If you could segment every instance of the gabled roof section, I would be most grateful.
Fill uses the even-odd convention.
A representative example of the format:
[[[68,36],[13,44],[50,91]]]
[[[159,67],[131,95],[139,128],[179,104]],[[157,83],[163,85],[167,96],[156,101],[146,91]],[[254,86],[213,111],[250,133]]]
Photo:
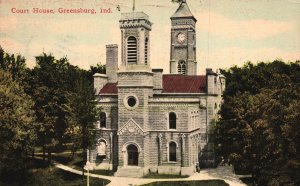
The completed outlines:
[[[116,94],[118,93],[117,84],[118,83],[108,83],[100,90],[99,94]]]
[[[163,75],[163,93],[205,93],[206,91],[206,77],[205,75],[201,76],[195,75],[175,75],[171,74],[173,75]]]
[[[169,74],[167,75],[163,75],[162,84],[163,82],[163,88],[162,93],[206,93],[206,76],[204,75],[201,76],[197,75],[183,75],[173,74]],[[99,94],[105,95],[105,94],[109,95],[114,94],[118,94],[118,92],[117,83],[108,83],[100,90]]]
[[[193,18],[196,22],[196,19],[191,12],[186,2],[186,0],[182,0],[182,3],[181,1],[180,5],[176,11],[171,17],[171,19],[176,18]]]

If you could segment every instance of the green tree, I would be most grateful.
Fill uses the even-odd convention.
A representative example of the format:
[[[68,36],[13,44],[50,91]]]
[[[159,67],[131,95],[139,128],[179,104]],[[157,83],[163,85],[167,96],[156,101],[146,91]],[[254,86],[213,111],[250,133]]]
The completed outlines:
[[[1,142],[0,151],[0,173],[11,170],[16,170],[20,169],[25,168],[28,156],[32,154],[33,143],[35,139],[34,126],[34,112],[32,111],[33,103],[31,99],[24,91],[22,87],[18,82],[13,79],[10,73],[0,69],[0,138]]]
[[[95,66],[90,66],[90,70],[88,71],[89,81],[92,82],[93,82],[93,76],[95,73],[106,74],[106,65],[101,65],[103,64],[99,63]]]
[[[10,54],[6,53],[2,48],[0,45],[0,69],[2,69],[10,73],[13,79],[14,80],[18,80],[16,81],[22,82],[26,76],[27,72],[26,64],[25,61],[26,61],[24,57],[20,55]]]
[[[79,69],[79,68],[70,64],[67,58],[62,58],[57,60],[51,55],[43,54],[36,57],[37,65],[31,72],[28,81],[31,85],[28,91],[35,99],[35,108],[37,115],[37,121],[40,125],[37,131],[39,138],[39,143],[43,148],[44,159],[45,157],[45,153],[48,152],[48,160],[51,161],[51,152],[62,150],[65,143],[73,143],[73,152],[79,149],[84,150],[93,143],[93,124],[96,119],[97,112],[92,83],[90,80],[90,76],[91,72]],[[83,155],[83,159],[87,156]]]
[[[83,162],[86,162],[86,155],[85,153],[87,149],[95,143],[95,138],[94,123],[96,122],[99,110],[96,106],[97,103],[94,92],[93,83],[89,80],[89,76],[90,72],[82,70],[78,71],[78,72],[77,80],[76,78],[73,92],[74,91],[75,95],[72,101],[75,113],[77,124],[73,127],[74,135],[72,135],[72,142],[74,143],[74,147],[73,152],[74,152],[79,148],[83,150],[82,153]]]
[[[43,157],[45,161],[45,153],[48,152],[48,161],[51,162],[51,153],[60,149],[65,141],[68,139],[68,128],[74,124],[76,120],[71,103],[71,99],[73,96],[72,92],[68,92],[68,88],[72,86],[67,82],[73,80],[67,76],[68,69],[70,65],[66,59],[56,60],[52,55],[44,54],[36,57],[37,65],[31,72],[28,81],[30,85],[27,91],[35,100],[34,109],[36,112],[38,126],[37,131],[39,142],[43,149]]]
[[[227,71],[223,71],[227,79],[227,88],[224,95],[224,103],[220,111],[221,119],[217,124],[216,135],[217,147],[221,155],[230,160],[234,167],[237,171],[244,170],[252,174],[255,181],[261,185],[295,185],[299,184],[299,170],[300,160],[297,155],[300,149],[297,142],[300,138],[299,133],[299,127],[297,120],[299,121],[300,75],[300,66],[299,62],[291,63],[287,64],[280,61],[275,61],[271,63],[261,63],[254,65],[248,62],[243,68],[233,67]]]

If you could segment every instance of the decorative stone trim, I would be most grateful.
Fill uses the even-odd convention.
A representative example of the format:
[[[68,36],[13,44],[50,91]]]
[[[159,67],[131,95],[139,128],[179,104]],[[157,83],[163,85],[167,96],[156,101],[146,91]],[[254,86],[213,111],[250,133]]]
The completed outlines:
[[[132,141],[129,141],[125,143],[122,147],[122,152],[126,152],[127,150],[127,146],[133,144],[131,145],[135,145],[137,147],[139,154],[141,152],[142,148],[141,149],[140,144],[139,146],[136,142]]]
[[[129,133],[136,134],[143,135],[143,136],[147,134],[133,119],[130,119],[117,133],[117,135],[121,135],[126,131],[131,132]]]
[[[169,140],[166,145],[167,148],[169,148],[169,144],[172,142],[174,142],[176,144],[176,148],[180,147],[179,146],[177,142],[173,140]]]
[[[112,103],[104,104],[100,103],[101,107],[118,107],[118,104],[116,103]]]
[[[153,98],[148,101],[151,103],[159,103],[163,102],[174,103],[180,102],[185,103],[189,102],[188,103],[192,102],[193,103],[199,103],[200,101],[200,99],[198,98]]]
[[[97,145],[101,142],[99,141],[104,141],[107,147],[108,145],[107,140],[103,139],[105,138],[100,138],[97,140],[97,144],[95,145]]]
[[[194,104],[189,104],[183,103],[179,104],[173,103],[168,103],[170,104],[166,103],[158,103],[160,102],[154,103],[152,102],[151,104],[149,101],[149,107],[172,107],[176,108],[183,107],[188,107],[193,105]]]
[[[139,155],[142,149],[141,148],[136,142],[132,141],[129,141],[127,142],[123,145],[121,150],[122,150],[123,155],[124,165],[123,165],[124,167],[128,166],[128,157],[127,148],[129,145],[133,145],[137,147],[138,151],[138,153]]]
[[[139,100],[137,96],[135,95],[128,95],[124,97],[123,102],[125,107],[129,110],[133,110],[139,106]],[[136,102],[134,106],[130,106],[128,103],[128,100],[131,98],[135,99]]]

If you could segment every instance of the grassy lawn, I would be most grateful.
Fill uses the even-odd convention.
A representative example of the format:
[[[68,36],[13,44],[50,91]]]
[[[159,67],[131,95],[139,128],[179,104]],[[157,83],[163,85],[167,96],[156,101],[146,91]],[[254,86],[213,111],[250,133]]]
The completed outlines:
[[[155,182],[143,185],[144,186],[177,186],[230,186],[225,181],[221,180],[202,180],[200,181],[171,181]]]
[[[77,170],[81,170],[82,169],[82,165],[84,164],[82,160],[81,153],[82,152],[79,152],[74,155],[73,160],[71,157],[72,154],[67,151],[68,152],[54,153],[53,153],[51,157],[52,159],[53,160],[57,162],[71,167]],[[41,158],[42,158],[42,154],[37,154],[34,156]],[[48,157],[46,153],[46,162]]]
[[[83,165],[86,163],[82,161],[81,152],[76,153],[73,159],[71,159],[71,155],[72,154],[63,152],[61,153],[56,153],[52,154],[52,159],[59,163],[61,163],[70,167],[77,170],[82,171],[82,165]],[[91,170],[90,173],[95,174],[103,175],[108,176],[113,176],[114,174],[114,172],[109,170]],[[38,155],[38,157],[42,157],[42,155]],[[87,172],[86,169],[85,172]]]
[[[34,160],[31,166],[28,170],[16,173],[16,172],[12,173],[8,173],[1,175],[0,180],[0,185],[7,186],[15,186],[19,185],[30,186],[40,186],[44,185],[55,186],[63,185],[70,186],[82,186],[86,185],[86,176],[79,175],[61,170],[55,167],[42,166],[42,160]],[[94,185],[101,186],[107,185],[110,181],[108,180],[90,177],[90,185]]]
[[[243,177],[245,178],[240,178],[240,180],[248,186],[254,186],[253,182],[253,178],[251,177]]]

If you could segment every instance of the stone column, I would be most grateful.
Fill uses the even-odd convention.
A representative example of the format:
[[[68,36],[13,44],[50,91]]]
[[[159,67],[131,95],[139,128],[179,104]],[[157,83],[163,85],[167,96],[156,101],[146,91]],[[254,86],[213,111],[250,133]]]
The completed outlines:
[[[162,135],[163,134],[159,133],[158,138],[158,165],[161,165],[162,159]]]
[[[181,167],[185,166],[184,165],[184,158],[185,144],[185,134],[182,134],[181,137]]]
[[[110,163],[114,162],[113,161],[113,132],[110,132]]]

